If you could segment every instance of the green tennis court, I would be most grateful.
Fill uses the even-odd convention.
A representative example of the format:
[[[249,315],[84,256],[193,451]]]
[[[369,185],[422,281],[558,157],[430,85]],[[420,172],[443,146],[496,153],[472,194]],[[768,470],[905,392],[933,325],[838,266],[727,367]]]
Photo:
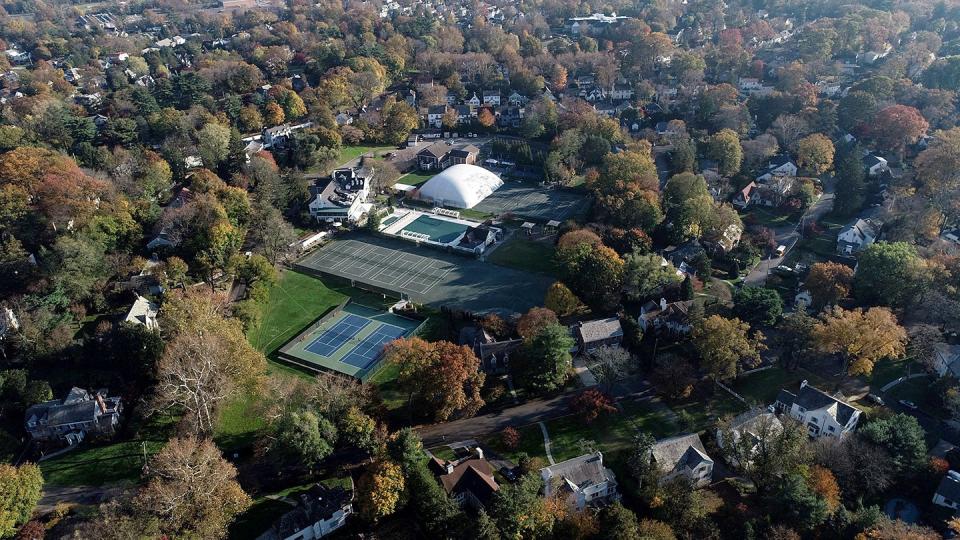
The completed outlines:
[[[334,371],[362,379],[375,370],[381,358],[383,349],[389,342],[411,334],[419,326],[420,321],[350,303],[340,310],[326,316],[306,329],[280,349],[280,357],[309,369]]]
[[[428,235],[429,239],[436,242],[445,243],[452,242],[462,235],[469,227],[465,224],[436,218],[431,216],[421,215],[401,230]]]

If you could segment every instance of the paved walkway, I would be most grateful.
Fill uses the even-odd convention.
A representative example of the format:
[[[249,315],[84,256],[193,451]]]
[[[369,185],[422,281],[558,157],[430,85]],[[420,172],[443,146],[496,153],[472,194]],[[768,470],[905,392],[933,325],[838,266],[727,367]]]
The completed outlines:
[[[45,486],[40,500],[34,510],[41,515],[53,511],[58,503],[85,505],[94,505],[114,498],[122,494],[124,490],[123,485],[112,484],[101,486],[90,486],[86,485],[74,486]]]
[[[909,380],[915,378],[928,376],[923,372],[919,372],[921,373],[916,373],[896,379],[888,383],[881,388],[881,391],[885,392],[893,388],[904,381]]]
[[[578,356],[573,359],[573,366],[574,370],[580,379],[582,385],[587,388],[598,385],[598,381],[587,366],[582,356]]]
[[[545,424],[541,420],[538,424],[541,430],[544,440],[544,447],[546,455],[550,465],[554,465],[555,461],[552,455],[551,450],[551,443],[549,437],[548,431]]]

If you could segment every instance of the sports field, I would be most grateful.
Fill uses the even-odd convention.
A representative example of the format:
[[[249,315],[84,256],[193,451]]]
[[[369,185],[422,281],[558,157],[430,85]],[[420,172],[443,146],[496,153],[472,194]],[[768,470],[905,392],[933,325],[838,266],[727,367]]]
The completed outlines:
[[[527,183],[513,182],[506,183],[474,207],[473,210],[495,215],[512,214],[516,216],[543,222],[552,220],[563,221],[586,209],[588,202],[588,196],[579,193],[557,189],[549,189]]]
[[[301,259],[296,265],[299,270],[323,277],[334,276],[350,280],[352,285],[399,295],[419,303],[451,306],[478,312],[524,313],[532,306],[542,305],[544,295],[552,280],[548,277],[491,264],[472,258],[454,255],[401,240],[374,236],[358,232],[342,236]]]
[[[384,347],[393,340],[411,334],[420,323],[417,321],[355,304],[347,304],[343,309],[326,317],[303,332],[281,348],[280,355],[305,366],[335,371],[354,377],[363,378],[376,367]]]
[[[468,225],[448,220],[441,219],[425,215],[421,215],[412,222],[405,226],[402,230],[428,235],[430,240],[444,244],[452,242],[462,235],[468,229]]]

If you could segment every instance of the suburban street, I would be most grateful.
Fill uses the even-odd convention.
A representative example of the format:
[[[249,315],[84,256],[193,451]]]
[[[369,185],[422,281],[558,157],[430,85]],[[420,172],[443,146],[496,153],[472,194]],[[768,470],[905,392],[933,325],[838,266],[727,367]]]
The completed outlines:
[[[581,390],[577,389],[566,392],[553,397],[528,401],[518,406],[487,414],[440,424],[419,427],[418,431],[422,438],[425,448],[470,439],[480,438],[484,435],[501,431],[508,426],[519,427],[564,416],[570,413],[569,406],[570,399]],[[648,401],[654,398],[651,385],[641,378],[631,378],[615,385],[610,392],[618,399],[636,399],[642,401]]]
[[[800,228],[802,223],[815,222],[832,210],[835,190],[835,179],[831,176],[823,179],[823,194],[801,217],[798,223],[786,225],[773,229],[776,237],[777,245],[783,245],[787,248],[783,256],[770,258],[761,260],[744,279],[744,284],[759,286],[763,284],[770,271],[780,265],[800,238]]]

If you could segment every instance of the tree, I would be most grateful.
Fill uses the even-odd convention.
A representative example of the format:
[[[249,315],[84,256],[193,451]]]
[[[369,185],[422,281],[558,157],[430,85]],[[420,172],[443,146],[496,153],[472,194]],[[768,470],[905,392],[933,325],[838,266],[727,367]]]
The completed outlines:
[[[923,263],[913,246],[903,242],[875,242],[860,252],[857,259],[857,271],[853,281],[855,296],[864,303],[872,305],[903,306],[915,300],[926,284],[923,269]]]
[[[465,417],[473,416],[485,404],[480,394],[486,376],[479,370],[480,362],[469,347],[456,345],[446,341],[431,343],[415,338],[395,340],[386,347],[385,358],[400,368],[398,383],[409,395],[411,403],[415,400],[424,408],[424,412],[439,421],[446,420],[456,413]]]
[[[804,473],[810,465],[811,457],[811,450],[806,426],[787,418],[777,419],[769,414],[758,418],[750,430],[750,436],[740,436],[731,425],[729,419],[722,420],[718,426],[718,432],[723,442],[723,454],[731,463],[735,463],[739,471],[756,485],[759,492],[768,493],[775,490],[780,479],[787,475]]]
[[[545,307],[560,316],[564,317],[572,314],[578,310],[582,304],[580,301],[568,287],[558,280],[552,284],[547,291],[544,302]]]
[[[565,233],[557,240],[557,250],[566,250],[575,248],[582,244],[586,244],[591,247],[603,245],[603,241],[597,233],[588,228],[580,228]]]
[[[668,290],[677,285],[681,280],[675,267],[669,261],[664,265],[664,260],[660,255],[652,253],[646,254],[641,254],[634,252],[626,257],[624,267],[624,288],[626,295],[630,300],[637,301],[664,294]]]
[[[714,380],[728,381],[736,377],[739,372],[741,364],[751,365],[759,361],[759,355],[763,347],[763,335],[756,331],[753,336],[749,335],[750,325],[737,319],[727,319],[717,315],[713,315],[695,324],[691,335],[694,345],[700,356],[703,367]]]
[[[307,410],[308,411],[287,411],[278,421],[275,436],[275,448],[293,464],[303,463],[310,471],[331,454],[337,439],[337,428],[327,419]]]
[[[828,517],[827,503],[812,490],[803,476],[799,474],[790,474],[783,479],[774,499],[776,503],[774,507],[778,509],[779,519],[792,524],[803,530],[811,530],[823,523]]]
[[[162,313],[163,325],[171,337],[157,367],[157,382],[152,400],[154,410],[176,408],[184,410],[193,430],[198,433],[209,433],[213,429],[218,406],[228,399],[242,392],[254,392],[266,367],[265,357],[248,343],[239,321],[223,317],[222,307],[207,295],[194,293],[167,302]]]
[[[817,349],[824,353],[841,355],[844,361],[844,370],[851,375],[869,375],[877,361],[887,357],[897,358],[903,356],[907,339],[906,331],[898,324],[895,316],[889,309],[880,307],[870,308],[865,311],[859,308],[848,311],[836,306],[834,310],[825,314],[823,320],[812,329],[811,338]]]
[[[285,119],[285,114],[281,106],[272,100],[264,106],[263,122],[270,126],[276,126],[284,123]]]
[[[546,326],[558,324],[557,314],[547,308],[533,307],[518,320],[516,327],[517,334],[522,338],[527,339],[531,339],[537,335]]]
[[[617,409],[612,398],[608,395],[594,388],[589,388],[580,393],[571,400],[571,408],[579,414],[585,423],[591,423],[602,415],[608,415],[617,412]]]
[[[495,117],[489,108],[482,108],[478,114],[477,119],[478,123],[484,128],[489,129],[494,127],[496,121]]]
[[[354,406],[349,408],[340,421],[341,428],[340,433],[344,441],[372,455],[376,453],[381,444],[381,440],[378,437],[376,420],[364,413],[358,407]]]
[[[913,107],[897,104],[881,109],[875,116],[871,124],[870,133],[882,148],[901,154],[904,152],[906,146],[915,142],[928,130],[929,124],[920,112]]]
[[[699,238],[706,232],[713,217],[714,203],[713,199],[702,176],[689,173],[681,173],[670,178],[666,184],[663,194],[663,207],[666,221],[669,225],[672,239],[679,243],[691,238]]]
[[[519,445],[521,436],[518,430],[511,426],[507,426],[501,433],[501,441],[507,448],[514,449]]]
[[[910,524],[898,519],[892,519],[884,515],[880,518],[879,522],[861,534],[858,539],[862,536],[865,540],[939,540],[943,537],[931,528],[915,524]]]
[[[666,523],[660,521],[649,519],[642,519],[639,524],[638,530],[640,538],[644,540],[675,540],[676,538],[672,528]]]
[[[591,360],[596,363],[596,369],[595,374],[599,383],[609,391],[614,382],[623,378],[627,373],[630,368],[632,362],[632,358],[629,352],[625,349],[619,346],[608,346],[606,345],[593,350],[589,354]]]
[[[761,287],[743,286],[734,293],[734,314],[742,320],[755,324],[773,325],[779,318],[783,311],[783,304],[782,299],[777,291]]]
[[[39,467],[31,463],[26,463],[18,467],[0,463],[0,538],[12,537],[19,527],[28,522],[36,505],[41,497],[43,486],[43,478]]]
[[[605,246],[592,246],[581,244],[573,248],[564,250],[558,254],[561,266],[563,281],[568,284],[578,297],[586,299],[593,306],[600,309],[612,307],[618,302],[624,273],[624,262],[615,251]]]
[[[828,261],[812,264],[804,287],[810,292],[814,307],[820,309],[826,306],[835,304],[840,300],[847,297],[852,287],[854,272],[852,268],[842,264]]]
[[[587,185],[594,191],[600,209],[615,225],[627,228],[637,227],[649,233],[662,219],[657,193],[659,186],[659,181],[649,145],[644,145],[638,150],[629,150],[617,153],[609,153],[604,156],[601,169],[596,178],[587,177]],[[573,129],[566,133],[577,133]],[[562,134],[557,140],[564,139]]]
[[[651,380],[658,393],[671,399],[683,399],[689,397],[697,380],[695,369],[686,358],[667,355],[660,355],[651,374]]]
[[[376,521],[395,512],[405,488],[405,481],[401,468],[394,463],[383,459],[372,464],[360,479],[357,488],[357,499],[361,515],[372,521]]]
[[[802,139],[798,142],[798,165],[805,168],[815,175],[819,175],[828,171],[833,167],[833,163],[835,150],[832,141],[821,133],[814,133]]]
[[[406,475],[407,490],[410,496],[418,524],[422,525],[432,538],[455,538],[462,535],[463,522],[464,516],[454,499],[448,496],[426,464],[422,461]]]
[[[549,535],[552,529],[557,515],[549,510],[546,502],[540,494],[543,483],[538,473],[533,472],[524,475],[518,482],[502,486],[494,496],[490,513],[497,521],[503,538],[537,538]]]
[[[525,340],[517,359],[511,363],[515,373],[524,385],[539,391],[551,391],[560,387],[566,379],[572,366],[572,359],[569,351],[576,344],[564,326],[557,324],[553,324],[545,327],[531,339]]]
[[[212,441],[189,437],[171,439],[159,453],[154,456],[146,470],[147,483],[136,497],[135,504],[139,511],[159,519],[161,528],[165,534],[182,537],[222,538],[226,536],[229,523],[253,503],[236,481],[237,470],[224,459]]]
[[[731,176],[739,172],[741,165],[743,154],[739,139],[737,133],[729,129],[723,129],[711,137],[708,143],[708,154],[710,158],[716,160],[719,165],[719,171],[722,176]]]
[[[926,465],[926,452],[925,433],[915,417],[901,413],[888,418],[878,418],[871,421],[860,430],[860,434],[867,440],[885,449],[891,456],[896,471],[907,474],[915,472]]]
[[[816,465],[811,467],[807,479],[808,487],[824,501],[827,512],[832,514],[840,507],[841,501],[841,492],[839,486],[835,477],[829,469]]]
[[[290,247],[297,239],[296,230],[282,216],[279,210],[271,205],[258,202],[253,209],[250,228],[250,238],[271,264],[276,264],[285,258],[291,251]]]
[[[271,262],[266,259],[263,255],[258,254],[254,254],[248,257],[239,254],[231,257],[229,266],[236,278],[248,287],[256,283],[263,283],[269,286],[276,282],[277,276],[276,270]]]

